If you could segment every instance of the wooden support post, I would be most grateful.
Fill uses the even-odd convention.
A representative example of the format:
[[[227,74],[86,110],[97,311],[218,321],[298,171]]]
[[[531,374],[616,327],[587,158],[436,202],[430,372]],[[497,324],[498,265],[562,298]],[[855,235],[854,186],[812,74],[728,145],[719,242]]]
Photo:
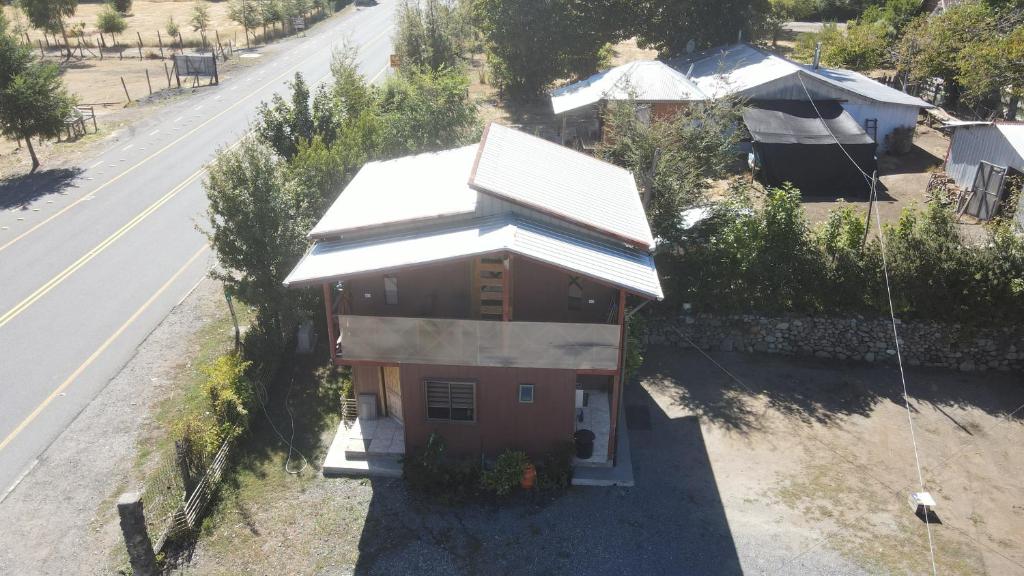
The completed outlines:
[[[177,67],[177,61],[175,61],[173,66],[173,70],[175,75],[177,84],[177,88],[181,88],[180,76],[180,72]]]
[[[171,80],[170,70],[167,65],[166,61],[164,61],[163,64],[165,71],[165,75],[167,83],[168,90],[171,86]]]
[[[213,83],[219,86],[219,79],[216,53],[212,51],[213,61]]]
[[[326,318],[327,322],[328,340],[331,360],[333,366],[335,361],[337,352],[336,348],[337,344],[337,337],[335,334],[335,326],[333,306],[333,297],[330,283],[325,283],[322,285],[325,304]]]
[[[137,31],[138,45],[138,50],[140,61],[143,60],[143,56],[142,49],[143,45],[140,32]]]
[[[183,39],[179,29],[178,35],[179,47],[179,53],[183,54]]]
[[[41,58],[45,58],[45,52],[43,48],[42,42],[37,39],[37,43],[38,42],[41,55]]]
[[[620,341],[617,372],[613,379],[612,396],[611,400],[608,457],[614,464],[617,444],[617,425],[625,381],[625,356],[627,341],[625,310],[626,300],[626,291],[620,288],[619,292],[617,320],[620,331]]]
[[[131,99],[126,86],[123,76],[120,77],[120,79],[129,104],[130,102],[131,104]]]
[[[158,36],[158,41],[161,59],[165,58],[163,45],[162,42],[162,36],[158,28],[157,32]]]
[[[152,96],[152,92],[153,93],[150,79],[150,75],[147,68],[145,71],[147,80],[147,83],[149,91],[149,95]]]
[[[512,255],[507,253],[503,259],[502,286],[502,311],[503,321],[507,322],[512,320],[511,297],[511,290],[512,274],[511,270],[512,264]]]

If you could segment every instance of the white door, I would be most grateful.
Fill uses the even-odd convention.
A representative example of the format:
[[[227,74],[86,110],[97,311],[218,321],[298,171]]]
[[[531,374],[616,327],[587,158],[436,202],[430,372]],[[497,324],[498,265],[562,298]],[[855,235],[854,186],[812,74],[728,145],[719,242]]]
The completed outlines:
[[[400,422],[403,422],[400,377],[400,371],[398,367],[383,367],[383,375],[385,387],[386,403],[388,414]]]

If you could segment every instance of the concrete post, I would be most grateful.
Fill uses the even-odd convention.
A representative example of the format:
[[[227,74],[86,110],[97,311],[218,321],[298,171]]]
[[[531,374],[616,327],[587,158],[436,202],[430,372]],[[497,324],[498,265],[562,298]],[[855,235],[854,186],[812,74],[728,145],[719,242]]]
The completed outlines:
[[[151,541],[147,531],[141,494],[136,492],[129,492],[121,495],[117,504],[121,528],[133,571],[134,576],[156,576],[158,573],[155,556]]]

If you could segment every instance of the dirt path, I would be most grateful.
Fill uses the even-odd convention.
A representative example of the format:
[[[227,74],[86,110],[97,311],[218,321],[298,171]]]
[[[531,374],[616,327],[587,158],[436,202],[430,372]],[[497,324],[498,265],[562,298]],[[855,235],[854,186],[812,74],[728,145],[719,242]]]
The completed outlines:
[[[125,490],[139,487],[130,485],[137,448],[148,441],[146,436],[152,413],[160,400],[176,393],[176,377],[183,361],[195,353],[197,334],[211,323],[224,320],[227,316],[219,283],[205,278],[186,299],[152,332],[125,367],[79,416],[51,445],[21,482],[0,504],[0,516],[8,527],[0,531],[0,574],[48,575],[59,574],[89,575],[113,573],[119,561],[120,534],[115,506],[116,495]],[[225,342],[231,342],[233,335],[228,330],[224,335]]]

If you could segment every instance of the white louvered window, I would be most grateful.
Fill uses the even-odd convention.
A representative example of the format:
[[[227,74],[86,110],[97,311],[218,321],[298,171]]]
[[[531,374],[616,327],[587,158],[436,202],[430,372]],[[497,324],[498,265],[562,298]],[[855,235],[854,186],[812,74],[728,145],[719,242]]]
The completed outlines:
[[[467,422],[475,421],[475,384],[470,382],[425,381],[426,391],[427,415],[428,420],[441,420]]]

